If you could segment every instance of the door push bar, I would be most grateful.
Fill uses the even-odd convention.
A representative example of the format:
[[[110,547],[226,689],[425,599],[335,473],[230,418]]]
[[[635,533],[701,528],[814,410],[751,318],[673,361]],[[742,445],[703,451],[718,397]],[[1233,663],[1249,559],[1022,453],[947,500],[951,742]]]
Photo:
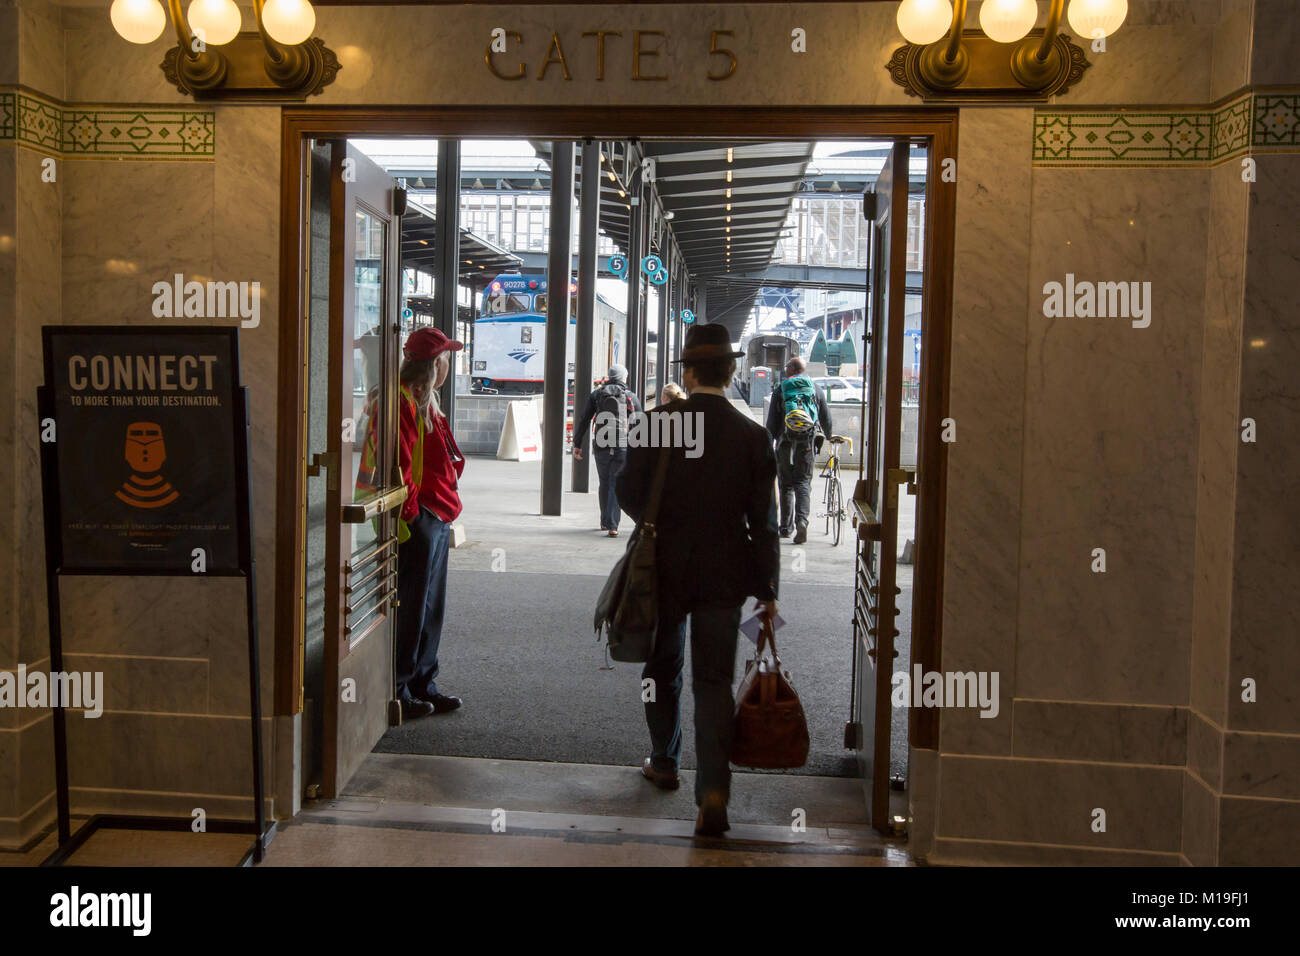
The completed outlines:
[[[342,506],[342,523],[360,524],[381,514],[395,509],[404,503],[409,491],[404,484],[385,489],[363,502]]]

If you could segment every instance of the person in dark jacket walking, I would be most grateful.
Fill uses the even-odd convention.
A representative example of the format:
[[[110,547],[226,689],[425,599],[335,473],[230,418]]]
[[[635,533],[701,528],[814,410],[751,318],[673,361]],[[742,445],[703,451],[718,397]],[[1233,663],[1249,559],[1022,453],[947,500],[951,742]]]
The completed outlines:
[[[805,360],[795,356],[785,366],[786,379],[772,392],[766,424],[767,429],[775,443],[781,499],[780,537],[786,537],[794,532],[794,545],[806,542],[811,499],[811,485],[815,459],[814,436],[818,427],[828,439],[832,434],[831,418],[823,391],[807,377]],[[807,392],[810,386],[813,393],[817,415],[816,427],[808,430],[806,437],[793,437],[788,432],[785,419],[786,398],[797,388]]]
[[[598,474],[598,495],[601,513],[601,529],[610,537],[617,537],[621,514],[616,489],[617,477],[626,465],[628,417],[641,411],[641,406],[626,384],[627,370],[624,366],[616,364],[609,368],[607,382],[592,392],[586,402],[582,415],[573,432],[574,460],[582,460],[585,440],[594,421],[596,434],[593,440],[594,456]]]
[[[738,628],[743,606],[749,595],[759,599],[761,612],[770,619],[776,615],[780,552],[773,489],[777,463],[765,429],[733,406],[724,391],[737,367],[728,329],[717,323],[690,328],[681,355],[683,382],[690,396],[650,411],[648,434],[670,434],[654,419],[662,415],[696,415],[695,447],[630,447],[627,465],[618,479],[619,501],[631,516],[640,522],[649,504],[659,454],[670,455],[656,526],[659,618],[654,650],[641,675],[653,692],[645,707],[653,754],[642,763],[642,774],[662,789],[676,789],[682,740],[679,709],[683,680],[686,618],[690,618],[693,689],[695,700],[697,833],[715,836],[729,828],[726,811],[730,790],[729,760],[734,704],[732,689]]]

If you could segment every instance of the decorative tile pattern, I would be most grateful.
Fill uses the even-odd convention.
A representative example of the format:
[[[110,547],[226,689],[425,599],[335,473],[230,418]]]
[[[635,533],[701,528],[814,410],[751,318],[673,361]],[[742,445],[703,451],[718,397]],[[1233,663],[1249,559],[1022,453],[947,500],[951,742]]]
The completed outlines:
[[[134,158],[156,160],[212,160],[215,154],[215,112],[207,107],[167,108],[102,107],[79,105],[62,105],[27,90],[0,89],[0,142],[15,141],[47,154],[67,158]]]
[[[1300,146],[1300,94],[1288,93],[1284,94],[1259,94],[1254,98],[1253,137],[1257,146]]]
[[[1231,103],[1214,113],[1213,118],[1213,136],[1212,159],[1216,161],[1247,151],[1251,142],[1251,98],[1247,96]]]
[[[1300,151],[1300,92],[1248,93],[1221,106],[1202,110],[1105,111],[1044,109],[1035,111],[1033,161],[1036,166],[1194,166],[1213,165],[1253,151],[1284,152]]]
[[[1212,117],[1207,113],[1129,113],[1056,112],[1035,115],[1034,162],[1060,160],[1103,164],[1200,163],[1210,160],[1213,128]]]
[[[17,96],[17,137],[18,141],[48,152],[59,152],[61,141],[62,113],[57,105],[20,92]]]
[[[15,137],[16,121],[16,94],[12,91],[0,89],[0,142],[12,141]]]
[[[189,110],[151,110],[93,109],[74,108],[64,111],[62,133],[63,153],[80,157],[91,155],[212,158],[215,138],[214,116],[211,111]]]

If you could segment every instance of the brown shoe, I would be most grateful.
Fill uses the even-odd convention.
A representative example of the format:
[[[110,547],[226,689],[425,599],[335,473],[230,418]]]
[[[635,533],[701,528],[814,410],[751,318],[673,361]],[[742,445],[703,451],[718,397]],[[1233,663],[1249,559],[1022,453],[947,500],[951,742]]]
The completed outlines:
[[[730,828],[727,818],[727,802],[720,792],[712,791],[705,794],[699,808],[695,829],[695,833],[702,836],[719,837]]]
[[[677,790],[680,783],[678,772],[659,771],[653,767],[651,758],[645,758],[641,768],[642,775],[662,790]]]

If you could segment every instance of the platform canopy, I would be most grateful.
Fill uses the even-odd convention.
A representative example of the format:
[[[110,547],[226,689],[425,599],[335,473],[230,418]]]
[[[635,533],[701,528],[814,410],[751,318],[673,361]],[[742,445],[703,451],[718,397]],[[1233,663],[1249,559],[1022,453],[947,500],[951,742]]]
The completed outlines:
[[[522,261],[521,257],[490,242],[462,227],[459,231],[459,279],[472,287],[480,287],[500,274],[518,272]],[[434,212],[421,204],[410,201],[402,220],[402,263],[404,267],[413,267],[432,274],[435,269],[436,224]]]

